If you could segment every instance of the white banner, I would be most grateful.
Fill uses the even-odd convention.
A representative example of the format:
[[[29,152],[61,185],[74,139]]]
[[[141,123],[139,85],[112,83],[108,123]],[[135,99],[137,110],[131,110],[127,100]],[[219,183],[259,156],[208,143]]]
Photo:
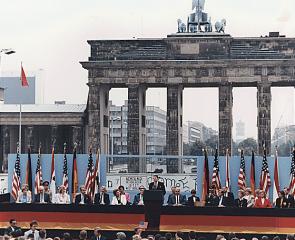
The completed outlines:
[[[0,194],[8,193],[8,174],[0,174]]]

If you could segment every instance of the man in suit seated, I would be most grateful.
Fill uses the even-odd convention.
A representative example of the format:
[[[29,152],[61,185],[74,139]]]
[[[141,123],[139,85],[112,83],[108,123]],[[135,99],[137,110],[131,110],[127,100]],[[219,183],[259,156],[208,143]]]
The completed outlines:
[[[159,176],[157,175],[153,175],[153,183],[152,181],[149,185],[149,190],[159,190],[163,192],[163,197],[166,193],[165,187],[164,183],[159,181]]]
[[[144,205],[143,195],[145,190],[145,187],[144,186],[140,186],[139,189],[140,192],[134,196],[133,206],[134,205]]]
[[[188,197],[187,205],[190,207],[194,207],[196,202],[200,202],[199,196],[198,198],[196,195],[196,191],[197,190],[193,189],[191,191],[191,195],[192,196]]]
[[[83,184],[80,188],[80,193],[76,195],[75,199],[75,203],[76,205],[83,204],[81,205],[87,204],[85,205],[90,204],[91,204],[91,200],[89,196],[86,193],[86,189],[84,185]]]
[[[9,222],[10,226],[4,230],[4,235],[7,235],[13,237],[11,238],[16,238],[23,235],[22,232],[21,228],[17,226],[17,221],[14,219],[9,219],[11,220]]]
[[[50,195],[47,193],[45,193],[44,188],[45,187],[41,186],[39,188],[39,193],[35,195],[35,203],[51,203]]]
[[[239,190],[238,193],[238,197],[239,198],[235,199],[234,204],[235,207],[242,208],[246,208],[247,206],[247,201],[244,197],[244,195],[245,195],[243,190]]]
[[[108,194],[105,186],[102,186],[99,193],[95,194],[94,203],[100,205],[110,205],[110,201],[109,194]]]
[[[186,196],[181,194],[180,193],[180,188],[177,187],[175,191],[175,195],[171,197],[170,202],[168,202],[168,205],[171,206],[181,206],[186,204]]]
[[[216,192],[215,189],[209,189],[209,193],[206,197],[205,204],[206,207],[214,207],[218,206],[219,199],[215,192]]]
[[[173,186],[171,188],[171,194],[169,194],[167,202],[167,205],[169,201],[170,202],[172,197],[176,194],[175,193],[176,188],[177,187]]]
[[[223,187],[222,189],[224,193],[224,197],[225,197],[227,203],[226,204],[227,207],[233,207],[234,205],[234,199],[235,201],[233,193],[229,191],[228,187]]]

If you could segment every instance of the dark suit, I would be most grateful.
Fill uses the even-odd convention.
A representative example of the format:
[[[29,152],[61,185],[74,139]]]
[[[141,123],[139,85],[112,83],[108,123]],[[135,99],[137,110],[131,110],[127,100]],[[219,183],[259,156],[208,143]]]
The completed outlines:
[[[51,203],[50,196],[48,193],[44,193],[44,202],[49,203]],[[35,195],[35,203],[40,203],[40,193],[39,193]]]
[[[157,187],[154,182],[150,183],[149,186],[149,190],[161,190],[163,193],[163,197],[166,193],[165,187],[164,183],[158,181],[157,183]]]
[[[194,204],[193,196],[189,196],[191,197],[188,197],[187,205],[191,207],[192,207],[196,206]],[[199,197],[196,197],[195,195],[195,201],[198,202],[200,201]]]
[[[16,228],[15,226],[13,230],[11,226],[10,226],[4,230],[4,235],[12,236],[14,237],[18,237],[23,235],[21,228],[16,226]]]
[[[140,201],[140,193],[139,193],[134,196],[133,205],[138,205]]]
[[[211,196],[207,196],[205,202],[205,206],[214,207],[218,206],[219,200],[219,198],[215,195],[209,195]]]
[[[178,204],[185,205],[186,203],[186,196],[181,194],[179,196],[178,194],[179,200]],[[176,203],[176,199],[177,195],[173,195],[169,200],[167,203],[169,206],[175,205]]]
[[[110,205],[110,201],[109,194],[107,193],[103,193],[103,199],[104,205]],[[100,200],[101,196],[101,193],[99,193],[95,194],[95,196],[94,203],[100,205],[101,203],[101,198]]]
[[[91,204],[91,201],[90,197],[86,194],[84,194],[84,204]],[[81,195],[83,194],[78,194],[77,196],[76,194],[75,200],[75,204],[78,205],[80,204],[81,200]]]
[[[167,201],[167,205],[168,203],[169,202],[170,202],[172,197],[175,195],[172,193],[170,194],[169,195]]]
[[[287,199],[287,198],[284,197],[283,199],[279,198],[276,199],[276,202],[275,207],[278,208],[287,208],[289,207],[289,203]]]
[[[246,208],[247,206],[247,200],[243,198],[244,199],[235,199],[234,202],[234,206],[240,208]]]
[[[226,193],[224,195],[226,204],[225,206],[229,207],[233,207],[235,202],[233,193],[231,192]]]
[[[290,208],[294,208],[295,206],[295,204],[294,197],[290,195],[286,196],[288,203],[288,207]]]

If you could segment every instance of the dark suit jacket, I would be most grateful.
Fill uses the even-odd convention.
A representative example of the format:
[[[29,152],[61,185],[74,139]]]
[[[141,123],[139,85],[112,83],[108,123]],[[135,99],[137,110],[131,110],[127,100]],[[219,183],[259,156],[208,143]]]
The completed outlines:
[[[167,204],[171,206],[175,204],[176,204],[176,195],[175,195],[171,196],[171,197],[167,203]],[[181,194],[179,196],[179,204],[185,205],[186,203],[186,196]]]
[[[14,230],[14,232],[10,226],[4,230],[4,235],[12,236],[14,237],[18,237],[23,235],[22,231],[20,227],[15,227]]]
[[[187,205],[191,207],[195,207],[194,206],[193,196],[189,196],[191,197],[188,197]],[[200,201],[199,197],[196,197],[195,195],[195,200],[198,201]]]
[[[284,197],[282,201],[281,198],[277,198],[276,201],[275,207],[278,208],[287,208],[289,207],[289,203],[287,199],[287,198]]]
[[[246,208],[247,206],[247,200],[245,199],[239,200],[241,199],[235,199],[234,202],[234,206],[240,208]]]
[[[84,204],[91,204],[91,200],[89,196],[86,194],[84,196]],[[81,198],[81,194],[77,194],[79,195],[76,195],[75,200],[75,204],[78,205],[80,204]]]
[[[211,195],[206,197],[205,206],[214,207],[218,206],[219,200],[218,196],[214,195]]]
[[[44,193],[44,202],[49,203],[51,203],[50,196],[48,193]],[[35,201],[36,203],[40,203],[40,193],[39,193],[35,195]]]
[[[233,207],[235,202],[234,196],[232,192],[227,192],[229,193],[225,193],[224,196],[226,205],[225,206],[229,207]]]
[[[140,193],[139,193],[134,196],[133,205],[138,205],[138,204],[140,201]]]
[[[110,200],[109,195],[108,193],[104,193],[104,194],[103,196],[105,205],[110,205]],[[100,193],[99,193],[95,194],[95,196],[94,203],[99,205],[100,203]]]
[[[289,195],[288,195],[287,199],[288,203],[288,207],[290,208],[294,208],[295,206],[295,201],[293,196]]]
[[[159,181],[156,189],[154,189],[154,182],[153,182],[149,184],[149,190],[161,190],[163,193],[164,196],[166,193],[165,187],[164,183],[160,182]]]

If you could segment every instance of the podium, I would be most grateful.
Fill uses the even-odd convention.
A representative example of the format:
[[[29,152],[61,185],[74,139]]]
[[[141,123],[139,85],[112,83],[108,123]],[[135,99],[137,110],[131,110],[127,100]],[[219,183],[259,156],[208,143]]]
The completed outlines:
[[[160,190],[145,190],[143,196],[144,200],[145,216],[145,221],[148,222],[147,230],[159,230],[160,222],[161,208],[163,204],[164,199],[163,192]]]

